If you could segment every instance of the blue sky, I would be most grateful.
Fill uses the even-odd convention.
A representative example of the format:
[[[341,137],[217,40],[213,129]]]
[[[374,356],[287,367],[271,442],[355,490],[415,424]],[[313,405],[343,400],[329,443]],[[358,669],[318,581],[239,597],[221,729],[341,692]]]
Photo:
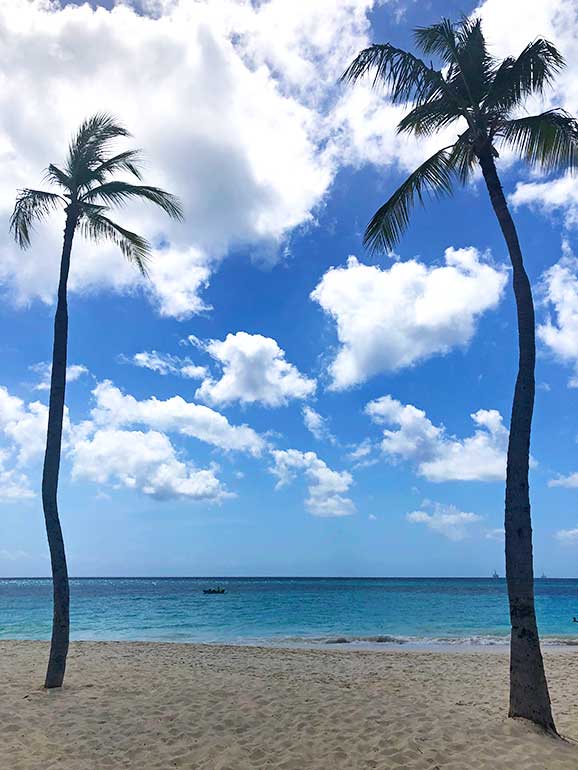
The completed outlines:
[[[2,389],[0,395],[0,575],[48,575],[39,486],[47,399],[45,363],[50,359],[61,220],[37,227],[31,250],[21,255],[6,236],[16,188],[42,185],[42,168],[61,159],[74,127],[89,113],[108,109],[126,123],[147,155],[146,178],[182,196],[188,220],[181,226],[148,209],[122,209],[115,217],[147,236],[156,245],[151,279],[144,285],[113,249],[75,241],[70,297],[70,377],[60,498],[61,513],[72,575],[484,575],[503,570],[503,468],[517,351],[514,308],[505,248],[481,182],[418,211],[394,256],[370,257],[360,245],[365,222],[414,165],[442,144],[443,136],[424,147],[394,136],[398,114],[383,94],[336,88],[335,81],[354,53],[373,39],[411,46],[412,27],[474,10],[476,4],[315,0],[301,11],[286,0],[211,3],[151,2],[139,7],[47,6],[21,1],[0,4],[2,60],[7,83],[0,112],[0,148],[4,170],[0,198],[4,234],[0,236]],[[528,270],[536,292],[539,350],[531,478],[537,570],[553,576],[574,575],[578,543],[578,417],[575,410],[578,363],[578,264],[575,258],[578,196],[575,179],[538,178],[504,152],[499,167],[519,228]],[[515,54],[540,33],[555,41],[569,60],[569,69],[543,103],[578,112],[578,90],[570,74],[577,55],[578,19],[569,0],[547,0],[520,15],[523,3],[486,0],[479,8],[496,55]]]

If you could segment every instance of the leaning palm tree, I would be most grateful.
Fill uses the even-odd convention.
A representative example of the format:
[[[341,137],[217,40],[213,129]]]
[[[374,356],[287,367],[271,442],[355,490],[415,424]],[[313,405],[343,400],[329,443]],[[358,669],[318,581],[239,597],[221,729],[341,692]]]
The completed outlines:
[[[457,139],[425,160],[401,185],[371,219],[365,233],[364,243],[372,252],[391,250],[407,227],[414,202],[424,203],[424,196],[451,195],[455,182],[465,184],[479,165],[511,259],[518,323],[519,367],[514,393],[507,458],[505,509],[506,569],[511,623],[510,716],[526,718],[555,732],[535,617],[530,506],[528,477],[531,426],[535,391],[535,323],[531,287],[525,270],[519,241],[496,168],[499,145],[511,149],[532,166],[548,173],[578,167],[578,123],[560,108],[529,116],[519,116],[526,97],[541,94],[565,62],[552,43],[540,38],[529,44],[517,58],[495,59],[488,53],[479,19],[464,20],[456,24],[444,19],[440,23],[414,30],[415,43],[426,56],[436,56],[441,66],[437,69],[411,53],[388,44],[374,45],[360,52],[341,78],[352,83],[371,73],[374,85],[385,84],[392,103],[408,104],[408,112],[398,125],[398,131],[425,137],[457,123]]]
[[[54,605],[52,635],[49,660],[45,683],[46,688],[61,687],[64,678],[69,640],[69,585],[65,550],[58,510],[57,499],[65,397],[68,325],[67,286],[73,240],[77,229],[86,237],[96,242],[111,241],[119,247],[123,255],[145,275],[151,246],[145,239],[114,222],[106,215],[110,206],[123,204],[133,199],[145,199],[160,207],[171,217],[182,220],[182,210],[178,199],[159,188],[111,179],[118,172],[128,173],[140,181],[139,152],[133,149],[112,154],[114,140],[131,135],[109,115],[97,114],[84,122],[70,144],[65,165],[62,169],[52,164],[47,168],[46,179],[60,188],[60,193],[26,189],[19,191],[9,227],[21,248],[29,247],[32,227],[35,221],[42,220],[55,209],[64,208],[65,224],[55,319],[47,436],[42,479],[42,500],[52,568]]]

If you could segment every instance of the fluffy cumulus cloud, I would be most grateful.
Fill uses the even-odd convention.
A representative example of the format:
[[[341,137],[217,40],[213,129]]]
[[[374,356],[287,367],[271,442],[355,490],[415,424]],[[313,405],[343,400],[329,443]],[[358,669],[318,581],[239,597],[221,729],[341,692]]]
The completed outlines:
[[[4,387],[0,385],[0,432],[9,443],[12,452],[15,456],[19,464],[23,466],[32,460],[36,459],[43,454],[45,445],[48,416],[48,407],[37,400],[27,404],[21,399],[13,395]],[[65,408],[63,427],[63,447],[66,449],[78,434],[83,430],[82,426],[72,426],[69,418],[68,409]]]
[[[508,433],[497,410],[479,410],[471,415],[476,428],[472,436],[460,438],[448,434],[444,427],[434,425],[422,410],[410,404],[405,405],[388,395],[368,403],[365,410],[374,422],[380,425],[395,425],[398,429],[384,428],[381,444],[381,451],[390,459],[408,461],[414,464],[418,474],[433,482],[454,481],[491,481],[504,479]]]
[[[558,360],[572,367],[575,372],[569,381],[569,387],[578,387],[578,260],[572,254],[567,243],[564,243],[564,254],[562,259],[544,272],[541,282],[541,292],[548,314],[545,322],[538,326],[537,333],[539,338],[549,349]]]
[[[147,432],[112,429],[101,429],[87,439],[77,442],[72,453],[73,462],[72,471],[73,478],[89,480],[99,484],[111,483],[138,490],[145,494],[162,500],[178,498],[217,502],[229,495],[222,486],[213,469],[196,470],[191,464],[180,460],[173,446],[166,435],[153,430]]]
[[[207,308],[201,294],[217,262],[236,243],[256,243],[273,254],[290,230],[313,220],[315,208],[328,190],[341,156],[328,148],[334,145],[335,123],[330,114],[337,75],[357,51],[367,44],[368,18],[374,0],[312,0],[305,4],[276,0],[256,4],[244,0],[145,2],[137,10],[122,2],[110,9],[40,0],[15,0],[0,4],[0,52],[5,77],[0,95],[0,155],[3,171],[0,187],[0,211],[5,218],[11,210],[16,187],[41,185],[42,169],[63,157],[72,130],[96,109],[113,113],[134,132],[134,143],[144,148],[147,158],[146,179],[181,196],[187,216],[184,225],[170,222],[162,213],[146,206],[129,207],[119,214],[127,226],[136,228],[156,244],[148,282],[144,282],[113,248],[84,244],[75,248],[70,283],[73,292],[109,287],[121,291],[140,286],[162,315],[184,318]],[[17,302],[37,298],[49,303],[54,297],[62,223],[57,217],[36,236],[32,250],[22,255],[2,234],[0,279]],[[38,132],[38,115],[43,115],[42,131]]]
[[[0,500],[15,501],[33,496],[30,480],[27,475],[27,466],[39,459],[44,451],[47,427],[48,411],[47,407],[39,401],[34,401],[27,404],[22,399],[11,394],[6,387],[0,386],[0,435],[2,446],[0,446]],[[63,429],[63,446],[65,451],[69,448],[75,437],[82,435],[82,427],[72,427],[67,410],[65,410]]]
[[[578,181],[575,177],[568,175],[546,181],[540,181],[518,182],[514,191],[508,198],[515,208],[525,205],[529,206],[535,210],[551,213],[562,211],[564,215],[564,223],[567,228],[578,227]]]
[[[313,452],[303,452],[293,449],[287,450],[275,450],[271,452],[274,462],[271,471],[278,479],[277,489],[290,483],[297,475],[302,474],[308,481],[308,496],[305,502],[306,507],[313,515],[321,517],[338,517],[350,515],[355,513],[355,506],[352,500],[346,495],[353,481],[352,476],[346,471],[339,472],[328,467],[326,463]]]
[[[233,425],[220,413],[204,405],[188,402],[178,396],[164,400],[153,397],[141,400],[123,392],[109,380],[96,384],[92,392],[94,404],[89,419],[73,424],[66,410],[63,431],[63,457],[70,465],[72,479],[90,481],[103,487],[126,488],[159,500],[180,499],[218,503],[233,495],[219,478],[219,467],[214,463],[207,468],[197,468],[171,441],[170,434],[193,437],[222,451],[238,451],[257,458],[265,455],[274,462],[271,470],[281,488],[300,474],[309,484],[305,506],[313,515],[325,517],[345,516],[355,512],[354,504],[347,494],[353,480],[350,472],[333,470],[313,452],[275,449],[260,435],[247,425]],[[40,460],[44,451],[48,411],[47,406],[38,401],[26,402],[0,386],[0,502],[23,500],[35,496],[27,474],[31,471],[38,477]],[[153,356],[146,364],[157,363],[161,371],[166,360],[161,356],[156,363]]]
[[[451,540],[456,541],[462,540],[470,535],[471,525],[481,521],[482,517],[470,512],[462,512],[452,505],[446,505],[438,503],[433,503],[426,501],[431,512],[419,510],[408,513],[405,518],[412,524],[421,524]]]
[[[329,368],[333,389],[341,390],[363,382],[377,373],[402,369],[434,355],[446,353],[454,347],[467,345],[473,337],[480,315],[498,305],[507,280],[507,272],[484,261],[477,250],[473,247],[461,249],[448,248],[445,253],[444,265],[430,267],[414,259],[395,263],[388,269],[360,263],[355,257],[350,257],[346,267],[329,269],[310,296],[335,320],[340,347]]]
[[[255,456],[260,455],[265,447],[265,440],[247,425],[234,426],[221,414],[206,406],[185,401],[180,395],[162,401],[154,397],[138,401],[134,396],[124,393],[109,381],[104,381],[96,386],[93,392],[95,404],[91,414],[94,421],[97,425],[112,427],[143,425],[156,431],[173,432],[192,437],[223,450],[227,450],[246,452]]]
[[[220,379],[206,378],[196,392],[196,398],[218,405],[236,402],[245,403],[260,403],[266,406],[275,407],[287,404],[290,399],[303,399],[313,394],[316,387],[315,381],[302,375],[295,366],[286,361],[284,352],[274,339],[257,334],[249,334],[243,331],[235,334],[228,334],[225,340],[211,340],[203,347],[222,369]]]
[[[94,403],[90,420],[72,423],[66,409],[63,430],[63,456],[72,461],[72,477],[78,479],[87,479],[99,484],[110,484],[131,488],[158,499],[181,498],[219,502],[230,495],[217,476],[218,466],[200,469],[179,455],[166,433],[174,433],[194,437],[220,449],[260,455],[266,447],[265,441],[248,426],[234,426],[222,415],[203,405],[190,404],[179,397],[162,401],[153,398],[141,401],[123,393],[110,382],[106,381],[93,388]],[[31,486],[26,474],[40,459],[44,451],[48,411],[45,405],[37,401],[27,403],[12,394],[4,387],[0,387],[0,436],[3,443],[0,447],[0,500],[24,499],[32,495]],[[137,425],[144,430],[129,430]]]
[[[201,297],[201,291],[208,286],[211,273],[210,260],[206,253],[196,248],[186,247],[169,247],[156,250],[149,266],[149,280],[144,283],[144,290],[162,317],[172,317],[181,320],[211,309]]]

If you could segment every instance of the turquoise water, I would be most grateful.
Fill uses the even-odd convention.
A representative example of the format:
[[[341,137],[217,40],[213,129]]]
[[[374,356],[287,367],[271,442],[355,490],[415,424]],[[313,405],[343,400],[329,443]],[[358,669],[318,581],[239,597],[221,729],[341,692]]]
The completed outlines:
[[[266,578],[220,579],[185,578],[89,579],[71,580],[72,637],[85,640],[132,640],[235,643],[372,645],[377,644],[505,644],[508,632],[508,613],[505,581],[501,579],[313,579]],[[51,612],[51,582],[44,579],[0,579],[0,638],[49,639]],[[578,645],[578,624],[572,624],[572,616],[578,616],[578,580],[546,579],[536,581],[536,600],[540,629],[545,641]],[[225,595],[205,596],[201,589],[220,584],[227,589]]]

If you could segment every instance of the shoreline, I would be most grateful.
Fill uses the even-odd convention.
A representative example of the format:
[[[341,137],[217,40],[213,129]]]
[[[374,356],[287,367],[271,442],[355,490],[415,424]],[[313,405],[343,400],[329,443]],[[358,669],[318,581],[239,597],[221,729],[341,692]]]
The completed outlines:
[[[205,641],[163,638],[153,639],[123,638],[76,638],[72,635],[70,644],[97,644],[158,645],[181,645],[185,647],[232,648],[246,649],[323,651],[346,652],[401,652],[457,654],[477,653],[482,654],[509,654],[509,638],[483,637],[479,640],[470,638],[450,637],[446,639],[434,638],[430,640],[426,638],[418,639],[377,635],[373,637],[353,637],[342,636],[279,640],[263,638],[256,639],[210,640]],[[578,653],[578,636],[566,639],[558,637],[540,637],[542,653],[565,654]],[[0,639],[0,645],[26,643],[48,644],[50,638],[14,637]]]
[[[523,721],[507,719],[508,654],[462,653],[407,650],[296,649],[179,643],[72,642],[63,690],[42,690],[48,647],[45,641],[1,641],[0,646],[0,675],[5,685],[0,707],[4,739],[0,747],[0,766],[16,770],[171,770],[316,770],[465,770],[575,770],[578,766],[578,705],[578,658],[549,650],[544,654],[558,728],[568,741],[555,739]]]

